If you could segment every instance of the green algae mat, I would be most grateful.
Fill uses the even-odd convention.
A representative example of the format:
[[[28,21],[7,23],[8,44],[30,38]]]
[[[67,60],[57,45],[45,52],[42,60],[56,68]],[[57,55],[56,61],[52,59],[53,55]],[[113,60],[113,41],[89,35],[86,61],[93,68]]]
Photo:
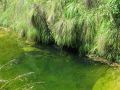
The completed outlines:
[[[85,59],[75,56],[63,51],[60,51],[52,47],[42,46],[39,45],[34,47],[26,44],[21,40],[15,37],[17,36],[12,33],[12,32],[0,30],[0,90],[120,90],[120,70],[111,68],[109,66],[93,62],[88,59],[83,58]]]

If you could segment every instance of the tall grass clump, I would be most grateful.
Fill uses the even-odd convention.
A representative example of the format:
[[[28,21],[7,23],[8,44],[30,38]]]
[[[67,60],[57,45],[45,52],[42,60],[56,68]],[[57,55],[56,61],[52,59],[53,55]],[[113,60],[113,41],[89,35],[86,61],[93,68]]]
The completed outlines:
[[[8,26],[15,30],[19,32],[21,37],[23,37],[23,36],[27,38],[27,40],[37,42],[45,43],[45,44],[49,43],[51,38],[50,36],[50,32],[48,28],[47,29],[47,24],[45,19],[45,15],[43,14],[42,10],[38,9],[38,5],[34,5],[40,0],[31,0],[27,1],[21,0],[13,0],[15,1],[10,0],[6,0],[7,2],[6,7],[7,5],[6,10],[1,11],[0,24],[1,26],[8,27]],[[4,3],[3,1],[2,3]],[[37,13],[36,11],[37,9]]]
[[[45,11],[40,5],[34,4],[34,11],[32,16],[32,20],[30,21],[32,21],[32,25],[36,28],[38,36],[37,34],[37,37],[38,41],[44,43],[48,43],[50,40],[51,38],[52,40],[50,30],[48,27],[46,19],[46,15]]]
[[[95,54],[99,56],[101,56],[113,61],[118,60],[120,59],[120,55],[119,51],[120,45],[119,36],[119,12],[120,14],[119,7],[119,1],[115,0],[71,0],[55,0],[49,1],[49,0],[43,3],[43,5],[49,6],[49,7],[45,7],[48,9],[47,14],[48,19],[48,23],[51,22],[49,25],[52,31],[52,35],[57,45],[62,46],[74,47],[79,48],[80,54]],[[49,11],[50,6],[51,8]],[[55,3],[58,2],[60,3]]]
[[[78,46],[76,42],[77,38],[76,35],[78,30],[77,27],[78,29],[77,24],[77,18],[79,14],[78,9],[80,8],[76,7],[75,6],[75,5],[79,6],[77,5],[78,1],[76,0],[75,1],[69,0],[54,0],[48,3],[48,4],[50,3],[51,4],[50,7],[51,5],[51,10],[47,12],[48,18],[47,20],[50,28],[51,28],[53,39],[54,37],[55,42],[58,46],[65,47],[63,46],[72,47],[76,47]],[[56,3],[59,2],[61,3]]]
[[[44,43],[48,43],[52,41],[53,41],[59,46],[63,48],[64,47],[75,48],[79,51],[80,55],[94,54],[108,59],[112,61],[119,61],[120,59],[120,7],[120,1],[118,0],[31,0],[27,1],[21,0],[14,0],[13,2],[10,0],[5,0],[8,2],[7,3],[2,0],[1,5],[2,9],[2,13],[0,19],[0,25],[5,26],[9,26],[13,28],[21,33],[21,36],[25,36],[29,41],[34,41]]]
[[[93,47],[95,54],[96,54],[100,56],[106,57],[108,59],[113,61],[117,61],[115,60],[119,61],[120,57],[120,48],[119,50],[120,46],[120,41],[119,36],[120,38],[120,34],[119,30],[120,30],[119,26],[117,22],[118,19],[119,21],[119,17],[117,16],[115,17],[113,16],[117,14],[115,13],[119,13],[120,8],[117,7],[119,3],[120,2],[116,0],[113,0],[108,2],[103,2],[106,4],[103,4],[98,7],[100,9],[97,11],[99,15],[99,20],[98,20],[99,22],[97,26],[98,26],[97,29],[97,35],[96,33],[94,48]]]

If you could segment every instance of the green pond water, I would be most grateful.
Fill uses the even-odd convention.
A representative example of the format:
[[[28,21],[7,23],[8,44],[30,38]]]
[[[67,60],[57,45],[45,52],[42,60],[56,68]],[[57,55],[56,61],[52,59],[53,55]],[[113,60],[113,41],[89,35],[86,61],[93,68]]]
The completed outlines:
[[[14,33],[0,31],[0,90],[120,90],[120,70],[111,68],[109,66],[98,63],[96,63],[86,58],[86,60],[84,57],[84,59],[74,55],[72,55],[64,51],[61,51],[53,47],[41,46],[33,47],[24,43],[24,41],[17,39],[16,36],[12,35]]]

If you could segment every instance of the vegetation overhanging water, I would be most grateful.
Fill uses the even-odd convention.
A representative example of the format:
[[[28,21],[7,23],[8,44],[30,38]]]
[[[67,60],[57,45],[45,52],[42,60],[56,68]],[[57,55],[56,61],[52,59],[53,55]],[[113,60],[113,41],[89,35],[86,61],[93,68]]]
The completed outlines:
[[[30,1],[24,0],[0,0],[0,26],[9,27],[15,30],[19,33],[21,37],[25,37],[27,40],[31,41],[40,42],[43,44],[55,44],[62,48],[71,48],[76,49],[78,50],[80,55],[83,56],[89,54],[94,54],[101,57],[105,58],[110,61],[115,62],[119,62],[120,58],[120,22],[120,1],[118,0],[28,0]]]
[[[24,43],[24,40],[22,43],[18,38],[14,38],[17,37],[10,31],[2,31],[1,29],[0,34],[0,41],[2,41],[2,43],[0,43],[0,87],[1,90],[119,90],[120,88],[119,83],[120,85],[120,76],[119,78],[120,72],[118,68],[114,69],[106,65],[98,63],[93,62],[90,60],[86,58],[81,58],[77,56],[72,55],[64,51],[60,51],[56,49],[53,49],[53,47],[41,46],[31,47],[33,46]]]
[[[0,90],[119,90],[120,88],[120,76],[119,78],[120,73],[119,68],[112,67],[90,60],[90,58],[85,58],[85,56],[88,55],[93,55],[96,57],[100,57],[105,58],[107,62],[115,62],[120,63],[120,0],[13,0],[0,0]],[[63,50],[63,49],[76,52],[80,55],[79,56],[71,54]],[[24,42],[27,41],[28,45]],[[79,57],[80,56],[84,57],[84,58]]]

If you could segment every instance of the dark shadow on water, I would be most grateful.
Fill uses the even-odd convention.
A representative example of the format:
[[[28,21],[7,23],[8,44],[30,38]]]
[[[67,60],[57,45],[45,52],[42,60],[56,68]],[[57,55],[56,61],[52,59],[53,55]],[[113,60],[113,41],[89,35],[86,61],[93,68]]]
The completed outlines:
[[[39,79],[46,82],[46,84],[42,86],[44,89],[40,87],[36,90],[42,89],[41,90],[77,90],[92,90],[93,87],[97,80],[103,76],[106,72],[106,71],[109,67],[109,66],[102,64],[101,64],[98,62],[94,62],[88,58],[83,58],[76,55],[72,55],[67,52],[63,51],[60,52],[58,49],[49,47],[43,47],[39,46],[39,50],[37,51],[35,51],[25,52],[24,61],[23,63],[27,66],[25,68],[32,70],[36,72],[37,73],[36,75],[37,79]],[[36,71],[35,71],[35,67],[38,70]]]
[[[2,65],[5,67],[1,70],[0,71],[0,80],[10,80],[22,74],[30,72],[34,72],[34,75],[26,78],[14,81],[7,86],[5,90],[15,90],[19,87],[26,85],[30,84],[28,83],[41,82],[45,82],[42,84],[35,84],[33,90],[92,90],[93,87],[99,79],[105,75],[107,70],[109,69],[109,66],[96,62],[94,62],[88,58],[84,57],[79,57],[79,56],[75,54],[69,53],[66,51],[64,51],[58,47],[53,45],[54,46],[49,47],[47,46],[35,46],[34,48],[36,47],[36,49],[31,50],[31,48],[28,44],[28,47],[20,42],[20,44],[19,46],[16,40],[14,41],[13,37],[9,38],[7,37],[3,37],[5,38],[1,38],[2,43],[0,45],[0,66]],[[8,62],[14,59],[15,61],[11,63]],[[73,52],[70,48],[69,50],[72,52]],[[25,48],[23,47],[27,47],[27,49]],[[28,51],[26,50],[29,49]],[[5,64],[8,63],[7,65]]]

